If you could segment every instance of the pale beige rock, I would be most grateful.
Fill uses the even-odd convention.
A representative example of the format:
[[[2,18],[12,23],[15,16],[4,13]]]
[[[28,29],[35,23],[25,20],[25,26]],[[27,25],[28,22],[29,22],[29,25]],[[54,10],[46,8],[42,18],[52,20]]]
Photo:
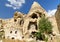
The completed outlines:
[[[47,12],[45,11],[46,10],[41,7],[42,6],[37,3],[37,2],[34,2],[31,7],[30,11],[28,12],[28,14],[23,14],[24,13],[18,12],[17,11],[15,12],[14,17],[9,19],[2,19],[0,20],[0,24],[2,24],[0,25],[1,28],[1,25],[3,26],[5,33],[5,39],[9,38],[9,39],[12,39],[12,37],[14,37],[13,39],[18,39],[18,40],[26,40],[24,42],[26,41],[26,42],[36,42],[36,39],[29,36],[32,35],[31,33],[33,32],[37,32],[38,31],[38,23],[39,23],[39,21],[41,19],[42,16],[42,14],[45,16],[46,16],[46,19],[48,17],[49,21],[52,23],[53,29],[52,30],[53,30],[53,34],[55,34],[55,37],[54,36],[52,36],[52,40],[51,40],[51,37],[49,37],[48,42],[59,42],[60,41],[60,38],[59,37],[60,37],[60,35],[59,35],[58,25],[57,25],[57,22],[55,16],[52,16],[52,17],[48,17],[48,15]],[[45,41],[37,41],[37,42],[45,42]],[[17,31],[17,34],[15,33]],[[11,33],[11,31],[13,32]],[[6,41],[6,42],[8,42]],[[1,21],[2,21],[2,22]],[[23,41],[22,42],[23,42]]]

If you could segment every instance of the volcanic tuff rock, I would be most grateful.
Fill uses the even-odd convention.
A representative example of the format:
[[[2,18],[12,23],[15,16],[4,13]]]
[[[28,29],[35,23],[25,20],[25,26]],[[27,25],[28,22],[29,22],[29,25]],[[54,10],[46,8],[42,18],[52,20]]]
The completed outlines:
[[[17,11],[14,13],[14,17],[10,19],[1,19],[0,22],[1,25],[0,25],[0,28],[2,26],[4,28],[4,32],[5,32],[5,40],[3,40],[3,42],[8,42],[10,40],[11,42],[14,42],[14,40],[17,40],[16,42],[19,42],[20,39],[22,42],[41,42],[40,40],[36,41],[36,38],[35,37],[33,38],[33,35],[31,33],[33,32],[38,32],[38,24],[40,19],[41,19],[42,16],[42,13],[44,16],[49,18],[49,21],[52,23],[53,29],[52,30],[53,30],[53,34],[54,34],[54,36],[49,37],[48,42],[60,42],[59,40],[60,40],[59,36],[60,37],[59,30],[58,31],[59,23],[60,21],[58,22],[58,20],[60,20],[59,18],[60,16],[58,15],[59,13],[56,13],[56,19],[55,16],[52,16],[52,17],[48,17],[48,15],[47,12],[45,11],[45,9],[42,8],[41,5],[38,4],[37,2],[35,2],[32,4],[30,11],[28,12],[28,14],[23,14],[24,13],[18,12]],[[45,41],[42,41],[42,42],[45,42]],[[57,10],[58,11],[58,10]],[[18,40],[17,40],[18,39]]]

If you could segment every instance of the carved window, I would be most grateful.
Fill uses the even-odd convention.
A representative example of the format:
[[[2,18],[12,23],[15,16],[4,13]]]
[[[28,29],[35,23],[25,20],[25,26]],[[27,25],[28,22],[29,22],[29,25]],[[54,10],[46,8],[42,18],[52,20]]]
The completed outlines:
[[[20,25],[23,25],[24,24],[24,20],[23,19],[20,21]]]
[[[31,18],[34,18],[32,19],[37,18],[38,18],[37,14],[33,13],[31,16]]]
[[[14,39],[14,37],[11,38]]]
[[[15,34],[17,34],[17,31],[15,31]]]
[[[12,31],[9,32],[12,33]]]
[[[36,32],[35,31],[30,34],[35,35]]]
[[[18,20],[14,19],[15,22]]]
[[[37,30],[37,24],[34,22],[30,22],[28,26],[28,30],[33,29]]]

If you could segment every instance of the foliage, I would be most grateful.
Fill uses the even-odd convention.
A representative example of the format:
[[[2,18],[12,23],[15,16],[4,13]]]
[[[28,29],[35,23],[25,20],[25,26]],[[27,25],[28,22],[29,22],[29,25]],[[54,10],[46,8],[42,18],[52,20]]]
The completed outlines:
[[[45,40],[45,42],[48,42],[48,37],[46,37]]]
[[[44,40],[45,39],[45,35],[40,32],[36,32],[36,35],[35,33],[36,40]]]
[[[39,31],[43,33],[50,34],[52,31],[52,27],[51,23],[48,19],[47,17],[46,19],[44,15],[41,19],[40,21],[39,19]]]
[[[44,18],[46,17],[42,15],[41,20],[39,20],[39,22],[38,27],[39,25],[38,29],[39,28],[38,32],[35,33],[35,37],[40,40],[46,40],[46,42],[47,42],[48,38],[45,38],[45,34],[51,34],[52,32],[52,27],[51,22],[47,19],[49,18]]]

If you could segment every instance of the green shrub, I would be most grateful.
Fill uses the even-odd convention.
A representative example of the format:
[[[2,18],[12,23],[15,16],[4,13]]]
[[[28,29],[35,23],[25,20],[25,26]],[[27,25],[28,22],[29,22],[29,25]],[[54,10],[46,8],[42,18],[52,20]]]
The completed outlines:
[[[46,19],[44,15],[41,19],[40,21],[39,19],[39,25],[38,23],[39,27],[39,31],[43,33],[49,34],[52,33],[52,27],[51,23],[48,19],[47,17]]]
[[[40,32],[36,32],[35,36],[36,38],[36,40],[45,40],[45,35]]]
[[[48,37],[45,37],[45,42],[48,42]]]
[[[44,18],[46,17],[42,15],[41,19],[39,20],[38,29],[39,27],[38,32],[35,33],[36,40],[37,39],[42,40],[46,40],[46,42],[47,42],[48,38],[45,37],[45,34],[49,34],[48,35],[52,33],[52,27],[51,22],[47,19],[49,18]]]

